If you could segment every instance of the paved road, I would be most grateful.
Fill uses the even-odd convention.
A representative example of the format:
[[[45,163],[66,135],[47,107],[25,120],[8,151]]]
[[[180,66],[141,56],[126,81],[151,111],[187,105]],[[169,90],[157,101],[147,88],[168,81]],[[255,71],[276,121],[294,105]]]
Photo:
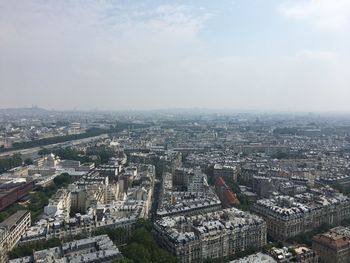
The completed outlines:
[[[107,134],[103,134],[98,136],[81,139],[73,140],[65,142],[53,144],[37,147],[29,148],[20,150],[16,150],[0,153],[0,157],[4,157],[14,155],[12,154],[19,153],[23,155],[23,156],[27,156],[36,155],[39,150],[44,147],[44,148],[51,149],[57,147],[64,147],[77,145],[90,142],[96,140],[106,138],[109,136]]]
[[[160,204],[159,201],[162,200],[163,190],[163,182],[165,174],[166,173],[163,173],[160,179],[156,181],[154,191],[153,201],[152,204],[150,216],[151,222],[154,222],[157,218],[157,211]]]

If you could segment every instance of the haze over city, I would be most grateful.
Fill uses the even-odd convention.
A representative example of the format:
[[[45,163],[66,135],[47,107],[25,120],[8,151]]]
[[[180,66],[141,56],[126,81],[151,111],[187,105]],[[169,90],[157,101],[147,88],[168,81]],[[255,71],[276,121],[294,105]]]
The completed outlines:
[[[191,108],[298,111],[350,111],[348,100],[350,96],[350,53],[350,0],[308,0],[160,1],[23,1],[0,1],[0,108],[27,107],[34,104],[49,109],[69,110],[73,109],[88,110],[94,109],[109,110],[142,110],[172,108]]]
[[[25,0],[0,0],[0,263],[84,263],[350,263],[350,0]]]

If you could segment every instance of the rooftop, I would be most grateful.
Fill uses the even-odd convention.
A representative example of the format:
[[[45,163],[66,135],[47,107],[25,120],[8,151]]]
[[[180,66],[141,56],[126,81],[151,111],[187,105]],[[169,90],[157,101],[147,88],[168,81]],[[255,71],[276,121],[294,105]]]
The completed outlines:
[[[19,211],[18,211],[14,214],[9,217],[2,222],[0,223],[0,227],[2,226],[6,226],[10,228],[18,223],[25,215],[29,213],[29,211],[25,210],[21,210]]]

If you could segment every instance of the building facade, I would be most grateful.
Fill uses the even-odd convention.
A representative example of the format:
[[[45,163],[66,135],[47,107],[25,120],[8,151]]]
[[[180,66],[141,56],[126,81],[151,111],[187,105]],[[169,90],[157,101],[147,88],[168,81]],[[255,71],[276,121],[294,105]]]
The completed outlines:
[[[12,215],[5,220],[0,224],[0,263],[7,262],[7,258],[6,256],[7,252],[11,251],[17,244],[25,232],[31,225],[31,221],[30,212],[25,210],[21,210]]]
[[[350,202],[349,198],[340,194],[329,195],[331,196],[323,195],[302,194],[294,196],[294,198],[287,196],[279,196],[269,199],[259,199],[252,209],[254,212],[263,217],[266,221],[269,234],[276,240],[285,240],[289,238],[321,226],[323,224],[334,226],[340,225],[343,220],[350,218]]]
[[[320,260],[319,263],[346,263],[350,262],[350,228],[341,227],[337,227],[332,229],[325,233],[317,235],[313,238],[313,242],[312,244],[313,248],[319,256]]]
[[[191,216],[164,217],[155,222],[155,229],[159,243],[166,249],[177,257],[178,261],[182,263],[201,262],[207,259],[220,259],[227,258],[238,252],[243,251],[251,247],[263,247],[266,243],[266,224],[262,218],[239,210],[235,208],[231,208],[206,214]]]

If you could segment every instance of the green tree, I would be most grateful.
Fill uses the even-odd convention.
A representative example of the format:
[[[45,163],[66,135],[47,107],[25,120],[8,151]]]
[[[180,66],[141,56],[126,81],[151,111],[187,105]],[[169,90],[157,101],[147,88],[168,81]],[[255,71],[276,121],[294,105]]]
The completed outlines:
[[[51,151],[45,148],[41,148],[38,152],[38,156],[39,155],[41,156],[46,155],[51,153]]]
[[[0,173],[2,173],[15,167],[23,165],[22,164],[22,159],[20,154],[14,154],[14,155],[8,158],[0,159]]]
[[[95,232],[95,235],[100,235],[107,234],[112,241],[117,245],[122,245],[126,243],[127,243],[129,236],[125,228],[120,227],[116,228],[112,228],[104,228]]]
[[[159,247],[153,236],[152,231],[152,225],[146,220],[139,220],[136,225],[131,238],[130,239],[130,243],[126,246],[122,248],[122,252],[125,257],[132,260],[134,263],[141,262],[164,263],[176,263],[176,257],[164,250]]]
[[[60,246],[61,244],[60,240],[56,238],[53,238],[46,241],[39,241],[33,242],[16,247],[11,251],[10,251],[8,255],[10,259],[18,258],[27,256],[32,255],[33,251],[37,251],[42,250],[49,248]]]
[[[132,260],[133,262],[138,263],[145,263],[152,262],[151,259],[151,255],[149,251],[142,245],[137,243],[132,243],[126,247],[123,251],[124,256]]]
[[[112,263],[134,263],[134,261],[130,259],[123,257],[123,258],[112,261]]]
[[[71,182],[72,184],[72,179],[70,175],[67,173],[63,173],[60,175],[55,177],[53,181],[54,181],[54,183],[58,188],[63,187],[67,187]]]
[[[24,160],[24,164],[27,165],[32,165],[33,164],[33,160],[31,158],[27,158]]]

